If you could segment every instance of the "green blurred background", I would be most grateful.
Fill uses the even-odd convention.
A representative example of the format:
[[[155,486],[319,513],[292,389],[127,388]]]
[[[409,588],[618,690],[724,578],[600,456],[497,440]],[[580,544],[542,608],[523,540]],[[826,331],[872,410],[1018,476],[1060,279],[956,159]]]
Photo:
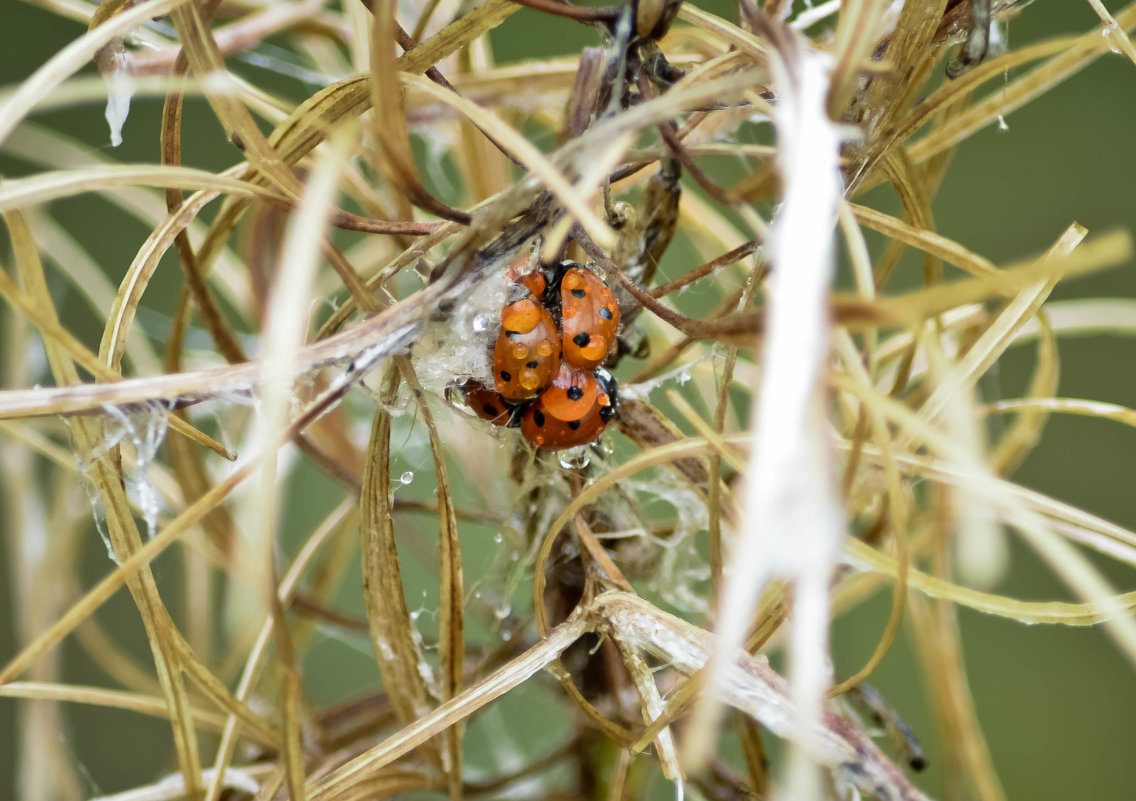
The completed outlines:
[[[1002,264],[1047,248],[1072,220],[1095,232],[1136,227],[1136,198],[1131,191],[1136,173],[1136,64],[1110,55],[1006,119],[1006,131],[993,126],[960,145],[933,210],[941,233]],[[969,680],[998,774],[1010,799],[1125,798],[1136,797],[1136,682],[1129,666],[1101,630],[1024,626],[962,610],[960,616]],[[1085,418],[1057,417],[1049,422],[1044,439],[1015,477],[1022,483],[1135,529],[1132,478],[1136,473],[1136,430]],[[64,740],[84,776],[88,795],[120,791],[155,779],[169,769],[169,727],[156,720],[101,709],[67,707]],[[1090,398],[1136,407],[1136,342],[1104,336],[1062,341],[1060,396]],[[79,25],[15,0],[0,0],[0,87],[12,87],[83,30]],[[94,196],[57,203],[52,213],[98,260],[116,282],[147,232],[141,224]],[[938,747],[909,637],[905,632],[872,679],[924,741],[932,763],[918,783],[932,796],[942,795]],[[598,40],[583,27],[522,10],[492,35],[494,53],[500,61],[545,57],[551,46],[566,54]],[[315,700],[332,702],[374,685],[375,675],[366,640],[315,647],[308,667],[321,674],[338,670],[335,687],[313,688]],[[1088,31],[1099,23],[1087,2],[1036,2],[1008,25],[1009,42],[1017,47],[1052,35]],[[836,623],[833,637],[837,671],[851,673],[870,655],[887,615],[888,598],[878,597]],[[187,102],[187,164],[224,168],[239,158],[201,100]],[[1069,595],[1027,548],[1014,541],[1011,568],[995,590],[1024,599],[1066,599]],[[160,101],[136,100],[115,158],[127,162],[156,162]],[[35,121],[83,142],[93,151],[110,151],[102,106],[96,104],[36,115]],[[1055,298],[1135,295],[1136,275],[1129,265],[1059,287]],[[532,686],[505,700],[494,726],[519,743],[542,737],[554,746],[556,732],[522,730],[524,703],[555,703]],[[1030,347],[1013,348],[982,388],[987,397],[1017,397],[1035,360]],[[0,799],[14,798],[15,701],[0,698]],[[147,651],[130,599],[121,592],[100,615],[145,662]],[[0,550],[0,663],[14,653],[10,562]],[[99,684],[107,681],[76,646],[62,646],[67,682]],[[161,269],[147,302],[157,314],[172,311],[179,272]],[[76,299],[68,298],[69,327],[86,342],[96,344],[101,324]],[[92,528],[83,573],[89,583],[104,575],[109,564]],[[312,90],[255,69],[256,79],[297,100]],[[177,565],[159,560],[156,571],[164,593],[177,597]],[[0,150],[0,175],[15,176],[39,169]],[[1120,589],[1136,587],[1136,575],[1110,562],[1101,566]],[[894,212],[894,197],[877,190],[866,202]],[[730,18],[732,3],[697,2]],[[317,514],[298,509],[297,532]],[[330,484],[313,474],[309,495]],[[12,268],[6,243],[0,257]],[[10,351],[0,340],[0,361]]]

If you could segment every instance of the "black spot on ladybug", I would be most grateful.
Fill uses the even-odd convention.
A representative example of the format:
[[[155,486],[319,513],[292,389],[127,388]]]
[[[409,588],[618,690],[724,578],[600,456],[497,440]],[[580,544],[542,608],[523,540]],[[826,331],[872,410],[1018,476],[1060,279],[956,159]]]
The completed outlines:
[[[579,401],[583,396],[583,389],[577,386],[572,386],[567,390],[566,394],[569,399],[573,401]]]
[[[601,420],[605,423],[609,422],[614,417],[615,411],[614,407],[610,405],[602,407],[599,412]]]
[[[590,341],[590,336],[588,332],[581,332],[571,339],[576,345],[582,348],[587,346]]]
[[[539,361],[535,360],[526,363],[527,368],[537,368],[539,365]]]
[[[586,290],[578,288],[570,290],[570,291],[573,296],[577,298],[582,298],[586,297]]]
[[[511,338],[509,339],[514,339],[520,336],[520,332],[516,331],[506,330],[505,333],[506,337]]]
[[[501,413],[493,404],[485,403],[482,408],[485,413],[495,417],[501,414]]]
[[[534,421],[538,427],[542,427],[545,423],[545,417],[543,413],[538,409],[534,410],[533,417]]]
[[[568,422],[568,427],[574,431],[579,429],[581,424],[582,423],[578,420]]]
[[[599,317],[606,320],[610,320],[613,319],[613,313],[610,308],[605,306],[601,308],[598,312]]]
[[[503,381],[507,382],[511,381],[511,375],[509,372],[502,370],[499,374]]]

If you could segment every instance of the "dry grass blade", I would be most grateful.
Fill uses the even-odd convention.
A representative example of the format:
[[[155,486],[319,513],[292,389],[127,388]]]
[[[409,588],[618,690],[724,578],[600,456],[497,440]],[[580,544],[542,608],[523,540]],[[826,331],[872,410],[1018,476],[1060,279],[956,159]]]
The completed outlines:
[[[100,348],[100,359],[113,369],[120,370],[121,359],[126,347],[129,332],[143,295],[162,258],[177,237],[181,236],[187,227],[207,204],[217,197],[216,192],[198,192],[187,201],[181,204],[173,214],[148,237],[124,276],[114,302]]]
[[[12,682],[0,687],[0,697],[52,700],[114,708],[155,717],[168,718],[168,708],[164,699],[132,693],[70,684],[57,684],[37,682]],[[219,732],[224,726],[225,718],[219,714],[195,707],[195,723]],[[274,739],[258,739],[259,744],[266,746],[275,745]]]
[[[656,685],[654,675],[647,663],[628,643],[621,639],[615,639],[624,663],[635,684],[640,700],[644,721],[649,725],[661,716],[665,707]],[[685,777],[679,759],[679,755],[673,734],[669,727],[663,727],[653,741],[658,753],[664,776],[673,782],[682,782]]]
[[[922,229],[870,208],[854,204],[849,204],[856,221],[896,241],[913,246],[976,275],[983,275],[994,273],[997,269],[993,263],[958,244],[932,231]]]
[[[1100,35],[1097,30],[1085,35],[1072,47],[1054,56],[1047,62],[981,101],[927,134],[910,148],[910,156],[917,164],[956,144],[983,127],[995,121],[999,115],[1005,115],[1054,87],[1108,52],[1111,39]],[[1125,31],[1136,25],[1136,5],[1130,4],[1116,16],[1120,28]]]
[[[894,640],[903,617],[909,579],[909,506],[896,460],[891,450],[890,432],[885,419],[879,410],[865,404],[861,406],[862,419],[867,419],[881,456],[887,487],[887,513],[895,544],[897,569],[895,574],[896,582],[890,611],[884,634],[867,663],[857,672],[830,690],[830,695],[838,695],[857,685],[868,677],[881,661]],[[857,352],[847,336],[837,334],[836,349],[841,355],[847,369],[861,382],[869,384],[871,380],[866,370],[859,362]]]
[[[254,119],[241,102],[226,91],[209,91],[214,87],[222,87],[232,80],[211,32],[202,16],[203,10],[191,2],[173,8],[173,18],[179,32],[183,48],[191,68],[200,77],[209,79],[206,89],[208,99],[231,140],[249,155],[250,159],[275,186],[289,197],[298,197],[302,191],[300,182],[261,132]]]
[[[959,392],[972,387],[977,381],[1003,353],[1025,321],[1035,315],[1056,284],[1057,277],[1041,280],[1032,286],[1024,287],[1005,307],[949,374],[942,379],[920,411],[932,420]],[[1068,228],[1047,254],[1046,259],[1057,260],[1069,256],[1088,234],[1087,229],[1075,224]]]
[[[616,238],[609,226],[598,217],[581,193],[574,190],[565,176],[527,140],[496,119],[491,113],[432,83],[416,76],[408,74],[403,77],[404,84],[457,109],[480,128],[486,131],[511,152],[513,156],[545,183],[574,215],[593,239],[602,246],[611,246]],[[621,136],[613,142],[608,156],[599,158],[602,164],[607,159],[613,162],[630,142]],[[584,185],[583,190],[598,189],[599,175],[591,186]]]
[[[151,18],[165,14],[183,4],[187,0],[150,0],[111,17],[105,22],[77,39],[60,51],[46,63],[32,76],[21,84],[19,90],[0,107],[0,142],[6,140],[16,126],[20,124],[40,99],[51,94],[53,88],[90,63],[98,50],[116,38],[122,36]]]
[[[1111,38],[1118,49],[1136,65],[1136,49],[1125,31],[1121,29],[1119,23],[1107,9],[1100,0],[1088,0],[1089,4],[1101,19],[1104,27],[1101,33],[1105,36]]]
[[[1116,266],[1131,258],[1133,250],[1131,234],[1122,230],[1098,237],[1076,250],[1072,255],[1034,260],[1024,264],[1011,266],[979,277],[952,282],[897,296],[880,298],[870,303],[852,299],[844,304],[852,320],[857,309],[868,311],[873,319],[882,321],[886,324],[907,327],[949,310],[995,296],[1014,296],[1032,284],[1076,275]],[[837,303],[844,303],[838,296]]]
[[[861,78],[861,71],[876,45],[882,25],[886,4],[883,0],[857,0],[847,4],[840,14],[836,30],[835,63],[832,68],[833,80],[828,99],[828,109],[831,116],[837,118],[850,99],[856,84]]]
[[[390,447],[390,413],[380,407],[375,416],[361,494],[361,536],[363,579],[363,595],[375,656],[394,710],[400,721],[407,724],[423,716],[430,708],[430,699],[423,678],[424,659],[418,650],[404,594],[395,535],[391,500]],[[398,371],[392,369],[388,376],[383,398],[391,402],[398,383]]]
[[[1050,567],[1076,592],[1086,600],[1099,605],[1109,632],[1129,659],[1136,661],[1136,625],[1127,613],[1128,598],[1114,594],[1109,582],[1091,562],[1048,524],[1044,518],[1013,494],[999,492],[998,486],[982,464],[975,463],[974,456],[966,446],[928,425],[925,418],[863,386],[856,386],[853,391],[875,404],[912,437],[925,443],[945,459],[959,486],[1002,512],[1009,523],[1035,548]]]
[[[145,186],[213,190],[219,193],[268,197],[275,197],[266,190],[239,179],[192,168],[136,164],[134,165],[103,165],[80,169],[41,173],[32,177],[7,179],[0,186],[0,210],[19,209],[87,192],[104,190],[122,186]]]
[[[805,747],[814,758],[832,767],[841,780],[873,796],[913,801],[926,798],[910,782],[900,769],[886,758],[869,739],[855,729],[850,722],[827,710],[817,718],[805,714],[791,699],[787,683],[769,668],[765,661],[739,650],[730,654],[718,682],[711,687],[719,699],[752,716],[772,731]],[[595,612],[612,634],[628,646],[643,649],[664,659],[676,670],[689,675],[701,669],[716,651],[713,635],[655,608],[636,596],[612,592],[597,599]],[[660,638],[660,630],[668,635]]]
[[[347,763],[314,788],[310,794],[313,801],[327,801],[366,779],[368,775],[382,768],[449,727],[456,725],[473,712],[517,686],[556,660],[560,654],[589,629],[591,625],[583,615],[576,615],[555,628],[540,642],[487,677],[362,755]]]
[[[408,359],[398,359],[401,374],[418,401],[418,408],[428,433],[437,489],[439,532],[439,656],[441,664],[442,703],[452,700],[462,688],[465,657],[464,585],[458,524],[453,505],[446,457],[432,413],[426,403],[426,396]],[[447,730],[444,766],[447,772],[452,800],[460,798],[462,786],[462,724],[456,723]]]
[[[158,593],[152,573],[146,568],[137,575],[132,575],[127,583],[146,629],[158,675],[167,703],[178,761],[189,790],[201,790],[200,770],[192,714],[173,638],[177,634]],[[96,456],[102,433],[100,424],[90,421],[77,421],[72,431],[78,448],[91,462],[90,477],[103,502],[108,535],[117,558],[124,560],[140,549],[142,542],[114,462],[109,455]],[[29,230],[18,212],[8,211],[5,216],[21,275],[30,295],[53,322],[58,323],[39,259]],[[57,381],[62,384],[76,384],[79,379],[75,365],[46,338],[45,348]]]
[[[1132,611],[1136,606],[1136,591],[1088,603],[1046,602],[1023,601],[966,588],[906,567],[908,586],[932,598],[944,600],[985,613],[1002,617],[1026,624],[1045,624],[1075,626],[1094,626]],[[849,539],[844,543],[849,559],[856,565],[895,577],[904,571],[894,559],[883,555],[858,541]]]
[[[372,134],[378,150],[380,171],[390,184],[406,197],[399,205],[399,217],[410,217],[410,202],[427,211],[457,222],[469,223],[469,215],[450,208],[432,196],[421,184],[410,144],[401,92],[398,84],[397,63],[395,58],[396,36],[395,4],[390,0],[376,0],[372,3],[373,19],[370,51],[372,78],[370,86],[374,112],[371,116]]]
[[[301,578],[323,544],[342,527],[351,529],[345,522],[351,519],[351,506],[342,503],[312,535],[302,547],[281,581],[278,596],[281,604],[289,604]],[[253,690],[266,658],[274,623],[272,616],[267,614],[248,656],[235,693],[238,701],[244,702]],[[204,801],[217,801],[225,784],[225,776],[237,744],[237,718],[231,714],[226,721],[211,773],[212,777]]]

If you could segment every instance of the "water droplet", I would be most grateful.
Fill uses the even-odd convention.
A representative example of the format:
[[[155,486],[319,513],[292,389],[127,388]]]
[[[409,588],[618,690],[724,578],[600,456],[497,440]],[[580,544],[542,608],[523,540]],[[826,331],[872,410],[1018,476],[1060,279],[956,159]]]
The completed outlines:
[[[582,469],[588,466],[590,462],[590,454],[586,446],[563,450],[558,455],[558,460],[561,466],[565,469]]]
[[[507,604],[503,604],[494,610],[494,615],[498,620],[502,620],[509,616],[511,612],[511,605]]]
[[[413,471],[406,471],[401,475],[400,479],[401,485],[409,485],[413,481],[414,475]]]
[[[487,331],[489,326],[489,318],[485,315],[476,315],[473,320],[472,327],[475,332],[480,333]]]
[[[1009,127],[1003,115],[999,114],[998,117],[998,129],[1001,131],[1008,131]]]
[[[1107,23],[1102,27],[1101,32],[1102,37],[1105,38],[1111,51],[1115,54],[1121,54],[1122,50],[1117,43],[1120,36],[1122,35],[1118,26],[1112,23]]]
[[[511,640],[513,635],[512,631],[508,630],[501,630],[501,637],[503,641],[507,642]]]

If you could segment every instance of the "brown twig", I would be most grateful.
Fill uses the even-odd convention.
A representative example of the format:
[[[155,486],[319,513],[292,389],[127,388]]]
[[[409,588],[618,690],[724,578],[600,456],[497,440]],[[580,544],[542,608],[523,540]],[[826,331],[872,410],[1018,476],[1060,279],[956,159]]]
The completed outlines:
[[[651,289],[649,294],[656,299],[668,295],[693,283],[723,267],[736,262],[757,251],[764,244],[759,240],[755,239],[749,241],[694,269],[671,281]]]
[[[518,5],[536,10],[586,23],[601,23],[607,25],[613,25],[618,19],[623,9],[616,6],[597,7],[593,8],[574,6],[552,0],[510,0]]]

